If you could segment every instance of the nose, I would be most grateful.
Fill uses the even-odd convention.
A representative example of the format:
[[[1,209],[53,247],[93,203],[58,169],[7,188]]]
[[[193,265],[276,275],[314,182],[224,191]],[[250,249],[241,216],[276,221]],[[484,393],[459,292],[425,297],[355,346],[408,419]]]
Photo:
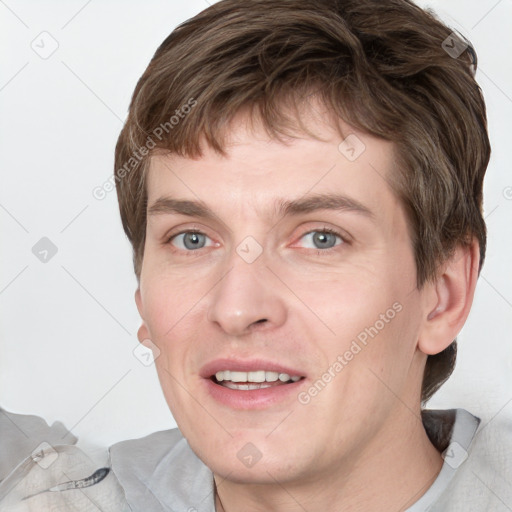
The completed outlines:
[[[207,320],[216,324],[227,334],[235,336],[247,334],[264,326],[266,329],[278,327],[286,321],[286,309],[284,300],[279,291],[282,287],[279,287],[275,277],[267,267],[261,257],[256,262],[250,263],[245,262],[235,254],[231,268],[215,287],[210,296],[210,301]]]

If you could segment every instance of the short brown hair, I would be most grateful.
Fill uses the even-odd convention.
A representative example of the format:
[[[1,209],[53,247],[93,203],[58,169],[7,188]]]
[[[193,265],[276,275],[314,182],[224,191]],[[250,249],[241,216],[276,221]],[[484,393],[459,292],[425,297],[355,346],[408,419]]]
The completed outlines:
[[[334,116],[363,131],[393,142],[400,162],[391,184],[406,208],[416,262],[418,287],[436,276],[439,265],[450,256],[457,245],[468,245],[475,237],[480,247],[480,270],[485,256],[486,228],[482,213],[483,179],[490,155],[485,106],[480,88],[474,79],[477,55],[469,44],[429,12],[405,0],[222,0],[177,27],[160,46],[135,88],[126,123],[120,134],[115,151],[115,178],[123,227],[133,247],[135,274],[140,277],[145,241],[147,199],[145,177],[151,155],[159,149],[185,157],[201,157],[201,139],[223,156],[227,123],[243,108],[257,114],[265,129],[277,140],[299,127],[313,137],[299,117],[299,104],[313,92]],[[456,339],[443,353],[428,357],[422,388],[422,401],[428,400],[454,370]],[[455,47],[460,55],[447,52]],[[290,106],[296,115],[289,118]]]

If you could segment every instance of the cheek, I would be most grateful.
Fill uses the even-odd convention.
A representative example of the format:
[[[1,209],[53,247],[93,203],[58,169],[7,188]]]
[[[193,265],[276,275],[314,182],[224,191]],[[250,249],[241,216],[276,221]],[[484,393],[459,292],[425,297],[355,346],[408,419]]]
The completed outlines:
[[[361,267],[360,271],[332,274],[321,279],[295,283],[295,290],[309,310],[296,308],[294,321],[300,323],[308,334],[307,339],[311,340],[310,349],[317,352],[324,368],[318,370],[324,372],[337,362],[338,374],[352,372],[360,379],[375,379],[371,372],[393,382],[393,374],[399,371],[402,376],[414,353],[419,323],[419,306],[416,293],[410,293],[414,288],[413,273],[409,272],[407,266],[410,262],[406,262],[401,273],[390,264],[369,272]]]
[[[295,313],[305,319],[308,308],[308,325],[311,330],[325,331],[327,340],[332,340],[334,344],[344,345],[343,340],[349,341],[361,333],[360,338],[364,341],[364,333],[367,328],[374,332],[372,326],[376,325],[378,332],[383,331],[394,320],[404,295],[402,291],[392,283],[379,279],[378,273],[358,272],[351,267],[350,271],[334,273],[309,280],[295,281],[291,286],[305,307],[295,307]]]
[[[191,359],[190,354],[197,342],[194,335],[197,331],[199,325],[205,315],[204,306],[198,300],[201,296],[190,283],[186,285],[173,279],[161,278],[152,282],[146,281],[144,295],[145,322],[149,332],[149,337],[158,348],[160,352],[155,364],[160,382],[166,398],[172,410],[178,410],[179,406],[174,405],[180,401],[179,383],[183,383],[188,372]]]
[[[190,290],[186,293],[175,292],[164,283],[157,289],[153,289],[152,293],[147,296],[150,310],[147,322],[152,341],[156,344],[160,352],[159,357],[154,361],[160,383],[164,396],[178,426],[186,425],[189,417],[197,417],[201,411],[195,409],[195,402],[190,400],[190,374],[194,371],[191,365],[194,360],[193,355],[198,352],[201,337],[197,335],[206,314],[203,306],[199,304],[197,296],[191,297]]]
[[[178,328],[189,316],[194,314],[202,296],[202,280],[193,276],[173,275],[163,272],[155,272],[154,275],[141,282],[141,288],[143,295],[144,310],[146,323],[153,337],[157,340],[163,340],[174,335]]]
[[[310,385],[300,397],[300,402],[309,417],[315,417],[325,428],[325,432],[337,432],[341,442],[369,434],[392,408],[402,403],[396,397],[409,395],[408,372],[414,353],[414,331],[407,316],[407,308],[381,309],[378,305],[375,309],[383,314],[388,323],[365,310],[355,313],[354,304],[348,312],[338,314],[337,323],[332,323],[338,334],[330,342],[323,345],[318,344],[313,350],[320,350],[322,363],[318,368],[318,373],[312,376]]]

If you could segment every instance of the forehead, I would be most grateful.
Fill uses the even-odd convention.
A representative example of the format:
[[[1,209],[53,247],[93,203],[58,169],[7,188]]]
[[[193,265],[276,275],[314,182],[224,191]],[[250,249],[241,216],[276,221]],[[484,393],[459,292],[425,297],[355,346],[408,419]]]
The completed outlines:
[[[393,209],[399,207],[397,199],[389,184],[396,166],[395,149],[392,143],[362,132],[341,122],[343,134],[317,116],[309,116],[308,126],[321,140],[305,135],[278,140],[270,137],[260,126],[249,125],[248,117],[240,115],[230,123],[225,146],[227,157],[220,155],[204,144],[201,158],[188,158],[175,155],[156,154],[151,157],[147,178],[148,208],[162,197],[168,196],[207,203],[227,210],[231,206],[241,212],[251,209],[263,217],[284,201],[335,193],[368,207],[376,216],[388,215]]]

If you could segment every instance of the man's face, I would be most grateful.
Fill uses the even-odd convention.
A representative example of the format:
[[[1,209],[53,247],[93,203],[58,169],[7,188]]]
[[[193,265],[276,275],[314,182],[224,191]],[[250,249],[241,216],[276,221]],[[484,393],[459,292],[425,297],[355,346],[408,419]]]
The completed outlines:
[[[341,463],[387,444],[413,417],[409,409],[419,408],[419,396],[424,356],[416,348],[424,309],[421,292],[417,291],[414,256],[404,210],[385,180],[394,172],[393,145],[347,127],[346,134],[355,134],[364,147],[352,135],[339,147],[343,138],[327,125],[312,119],[309,126],[327,142],[304,137],[285,144],[271,139],[262,131],[250,132],[241,116],[232,123],[226,159],[207,148],[202,159],[162,156],[152,158],[147,182],[148,210],[146,242],[137,303],[144,322],[139,338],[149,338],[162,352],[155,362],[163,392],[176,421],[194,451],[217,474],[242,482],[288,482],[328,474]]]

